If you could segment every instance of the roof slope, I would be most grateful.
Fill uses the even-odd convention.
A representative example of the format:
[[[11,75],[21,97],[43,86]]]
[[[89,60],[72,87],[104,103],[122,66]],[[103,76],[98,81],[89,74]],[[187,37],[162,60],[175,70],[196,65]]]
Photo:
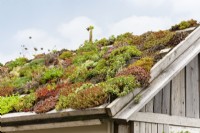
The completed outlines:
[[[0,114],[3,114],[15,112],[29,112],[44,113],[54,109],[61,110],[69,108],[78,109],[92,108],[111,102],[117,98],[126,95],[130,92],[135,92],[139,88],[144,88],[149,85],[149,80],[151,81],[156,77],[183,52],[185,51],[179,43],[191,32],[189,31],[177,32],[167,30],[163,31],[153,32],[148,32],[138,36],[127,33],[115,37],[113,36],[108,39],[103,39],[92,42],[87,41],[76,51],[63,50],[59,51],[54,51],[48,54],[37,55],[33,60],[29,60],[23,57],[18,58],[14,61],[9,62],[2,66],[0,70],[1,83],[0,86]],[[189,48],[191,46],[186,44],[191,44],[198,36],[196,30],[190,37],[183,42],[185,49]],[[165,55],[174,47],[176,47],[166,56]]]

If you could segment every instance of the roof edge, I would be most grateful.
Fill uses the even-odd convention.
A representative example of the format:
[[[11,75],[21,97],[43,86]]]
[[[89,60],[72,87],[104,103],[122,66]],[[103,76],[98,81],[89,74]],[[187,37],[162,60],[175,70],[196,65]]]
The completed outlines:
[[[71,116],[69,117],[78,116],[93,115],[97,115],[106,114],[106,109],[104,108],[108,105],[106,104],[105,104],[98,107],[85,109],[84,110],[80,110],[68,109],[60,111],[53,110],[47,113],[43,114],[37,114],[33,112],[25,112],[11,113],[4,115],[2,115],[0,119],[1,123],[11,122],[24,121],[29,121],[49,119],[59,118],[66,117]]]

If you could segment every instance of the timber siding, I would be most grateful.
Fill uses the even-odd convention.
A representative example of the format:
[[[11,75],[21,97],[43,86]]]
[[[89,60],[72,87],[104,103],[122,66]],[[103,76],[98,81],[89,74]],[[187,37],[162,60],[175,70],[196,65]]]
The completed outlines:
[[[170,133],[170,128],[174,126],[185,127],[200,128],[200,121],[199,117],[200,111],[199,100],[200,90],[199,81],[200,73],[199,69],[200,63],[200,55],[198,55],[171,80],[157,95],[140,110],[140,112],[136,113],[130,118],[130,123],[118,126],[118,132],[116,129],[115,132],[116,133]]]
[[[145,107],[145,111],[144,109],[140,110],[143,112],[149,112],[165,114],[173,115],[178,116],[183,116],[193,118],[199,118],[200,111],[199,102],[199,89],[200,91],[199,82],[199,75],[200,77],[199,70],[200,63],[199,60],[199,56],[196,56],[193,60],[170,81]]]

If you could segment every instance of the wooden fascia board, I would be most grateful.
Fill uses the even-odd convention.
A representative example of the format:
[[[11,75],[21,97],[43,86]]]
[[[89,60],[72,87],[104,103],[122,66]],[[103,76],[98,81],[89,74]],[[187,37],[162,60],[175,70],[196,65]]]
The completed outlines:
[[[49,129],[60,128],[69,127],[73,127],[88,126],[97,125],[101,125],[102,123],[99,119],[95,119],[93,120],[86,120],[78,121],[62,122],[51,123],[45,124],[39,124],[27,125],[15,126],[11,126],[1,127],[0,130],[2,132],[8,132],[21,131],[34,130]]]
[[[37,114],[33,112],[25,112],[11,113],[4,115],[1,116],[0,121],[3,123],[9,122],[26,121],[42,120],[46,119],[50,119],[66,117],[81,116],[93,115],[97,115],[106,114],[106,110],[105,107],[107,104],[99,107],[86,109],[84,110],[78,110],[68,109],[60,111],[53,110],[53,111],[47,113],[41,114]]]
[[[137,112],[149,102],[159,91],[183,69],[200,51],[200,39],[199,39],[192,45],[180,56],[171,64],[159,75],[157,76],[145,90],[141,91],[140,96],[141,94],[141,99],[139,103],[137,104],[134,103],[134,100],[133,100],[127,105],[118,113],[112,118],[116,119],[120,119],[124,120],[129,121],[131,116],[135,113]]]

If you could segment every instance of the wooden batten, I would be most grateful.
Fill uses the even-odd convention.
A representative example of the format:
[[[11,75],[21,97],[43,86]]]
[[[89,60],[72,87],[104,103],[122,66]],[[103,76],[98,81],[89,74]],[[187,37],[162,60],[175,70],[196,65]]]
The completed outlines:
[[[184,69],[180,71],[179,74],[176,75],[172,81],[171,96],[171,114],[174,115],[181,116],[185,116],[185,95],[186,97],[185,90],[185,69]]]
[[[192,127],[196,127],[200,128],[200,119],[193,118],[189,118],[180,116],[172,116],[165,114],[149,113],[138,112],[136,113],[135,114],[131,116],[130,120],[133,121],[144,122],[151,123],[155,123],[160,124],[160,129],[161,127],[163,132],[165,130],[163,129],[168,127],[164,127],[163,128],[163,124],[168,125],[183,126]],[[159,128],[159,125],[158,126]]]
[[[162,102],[162,113],[165,114],[170,114],[170,107],[171,109],[170,105],[171,103],[170,102],[170,98],[171,94],[170,96],[171,90],[171,82],[169,82],[163,89],[162,99],[163,97]]]
[[[196,92],[199,92],[199,68],[198,57],[196,57],[187,65],[186,70],[186,95],[187,93],[186,98],[186,116],[189,117],[195,118],[199,118],[199,93]]]

